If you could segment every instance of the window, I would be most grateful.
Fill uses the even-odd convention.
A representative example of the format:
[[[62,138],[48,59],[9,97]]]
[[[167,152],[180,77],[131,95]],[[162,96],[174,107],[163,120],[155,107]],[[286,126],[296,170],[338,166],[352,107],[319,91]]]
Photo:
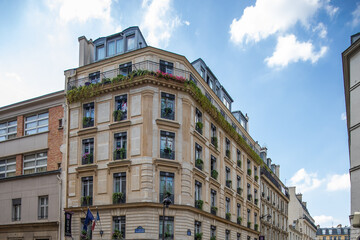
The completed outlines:
[[[17,198],[19,199],[12,199],[12,221],[20,221],[21,219],[21,198]]]
[[[226,197],[225,208],[226,213],[230,213],[230,198]]]
[[[160,71],[164,73],[173,74],[173,63],[161,60],[160,61]]]
[[[92,221],[88,221],[86,236],[87,236],[87,239],[91,240],[92,238]],[[81,218],[81,227],[83,227],[85,223],[85,218]]]
[[[25,118],[25,135],[29,135],[43,132],[48,131],[48,112],[44,113],[29,116]]]
[[[135,35],[131,35],[126,37],[127,45],[127,51],[129,51],[135,49]]]
[[[214,237],[216,240],[216,226],[211,225],[210,230],[210,237]]]
[[[226,152],[225,153],[226,157],[230,158],[230,140],[227,138],[225,138],[225,146]]]
[[[123,53],[124,51],[124,43],[123,39],[117,39],[116,42],[116,53]]]
[[[115,46],[116,48],[115,42],[113,39],[112,41],[108,41],[107,46],[107,56],[111,56],[115,54]]]
[[[90,206],[92,205],[93,187],[93,178],[92,176],[90,177],[82,177],[81,180],[82,181],[81,184],[81,205],[84,206]]]
[[[163,158],[175,160],[175,133],[164,131],[160,131],[160,157]]]
[[[250,201],[252,201],[251,186],[250,184],[247,184],[247,199]]]
[[[119,65],[119,74],[125,76],[129,75],[132,71],[132,63],[130,62],[127,63]]]
[[[225,234],[225,240],[230,240],[230,230],[226,229]]]
[[[195,118],[195,122],[196,126],[195,127],[196,131],[198,131],[201,135],[202,133],[203,126],[202,117],[202,112],[198,109],[196,107]]]
[[[113,229],[114,233],[119,235],[121,237],[118,239],[125,239],[126,237],[126,217],[124,216],[114,216],[113,219]]]
[[[38,218],[41,219],[47,219],[48,217],[48,196],[40,196],[38,200]]]
[[[252,173],[251,168],[251,163],[249,159],[247,159],[247,173],[250,177]]]
[[[94,139],[92,138],[88,139],[86,139],[82,140],[82,165],[88,164],[92,164],[93,163],[94,143]]]
[[[43,172],[47,171],[47,153],[45,152],[41,152],[43,153],[39,153],[27,155],[24,156],[23,169],[23,174],[30,174],[34,173]]]
[[[125,159],[126,159],[127,155],[126,156],[127,150],[127,133],[125,132],[120,132],[122,133],[118,133],[114,134],[114,160]]]
[[[232,123],[232,127],[236,132],[237,128],[237,127],[235,123]]]
[[[101,60],[105,58],[105,49],[103,43],[102,45],[96,46],[96,58],[97,60]]]
[[[201,226],[201,222],[197,221],[196,220],[194,225],[195,230],[194,231],[195,239],[198,239],[195,237],[199,236],[202,236]]]
[[[230,172],[230,168],[226,167],[225,169],[226,171],[225,175],[226,179],[226,187],[232,188],[231,187],[232,184]]]
[[[113,113],[114,121],[123,121],[121,120],[127,119],[127,95],[125,94],[126,95],[116,96],[115,99],[115,109]]]
[[[205,78],[205,72],[204,68],[201,67],[201,76],[204,80]]]
[[[211,189],[211,200],[210,198],[211,203],[210,201],[211,207],[211,213],[215,215],[216,215],[217,211],[216,202],[216,196],[217,192],[215,190]]]
[[[238,219],[237,223],[240,224],[241,224],[241,219],[242,221],[241,216],[241,206],[239,202],[237,205],[237,221]]]
[[[0,160],[0,179],[2,178],[11,177],[16,175],[16,157],[12,158]]]
[[[203,201],[201,200],[202,196],[201,198],[202,193],[201,195],[202,189],[202,184],[200,182],[196,181],[195,182],[195,207],[199,209],[202,209]]]
[[[220,113],[225,119],[226,121],[225,112],[221,109],[220,109]]]
[[[202,152],[202,148],[199,144],[195,143],[195,165],[198,169],[202,170],[203,168]]]
[[[207,92],[205,92],[205,96],[207,97],[210,102],[211,103],[212,103],[212,99],[209,93]]]
[[[257,168],[258,167],[254,166],[254,176],[256,182],[258,179]]]
[[[163,218],[161,215],[159,218],[159,239],[163,239],[162,237],[163,231],[163,223],[165,227],[164,231],[165,235],[164,238],[166,240],[170,240],[174,239],[174,217],[167,217]],[[164,224],[163,222],[164,219]]]
[[[224,97],[223,98],[223,102],[226,107],[230,110],[230,104],[228,100]]]
[[[237,149],[237,166],[241,168],[242,161],[241,160],[241,151]]]
[[[248,225],[250,223],[250,216],[251,210],[249,209],[247,209],[247,219]],[[249,227],[250,226],[248,226],[248,227]]]
[[[332,233],[332,229],[329,229],[329,233],[331,236]]]
[[[242,193],[241,182],[241,178],[238,174],[237,179],[237,192],[240,196]]]
[[[12,139],[16,137],[17,131],[17,120],[12,120],[14,121],[11,121],[0,123],[0,141],[3,141],[8,139]]]
[[[83,105],[83,128],[91,127],[94,126],[94,103],[92,102],[93,103],[88,103]]]
[[[211,124],[211,144],[214,145],[217,149],[218,143],[217,139],[216,126],[212,124]]]
[[[113,177],[114,179],[114,187],[113,200],[113,204],[125,203],[126,201],[126,172],[123,172],[119,173],[114,173]]]
[[[160,203],[162,203],[164,199],[164,198],[168,196],[171,200],[174,205],[174,173],[164,172],[160,172],[160,197],[159,195]]]
[[[98,72],[90,73],[89,75],[89,79],[90,83],[98,83],[100,80],[100,71],[96,71]]]
[[[175,95],[162,92],[161,95],[161,118],[163,118],[171,120],[175,120]]]
[[[212,155],[211,156],[211,177],[215,179],[216,180],[218,176],[217,166],[217,162],[216,158]]]
[[[237,240],[241,240],[241,233],[237,233]]]

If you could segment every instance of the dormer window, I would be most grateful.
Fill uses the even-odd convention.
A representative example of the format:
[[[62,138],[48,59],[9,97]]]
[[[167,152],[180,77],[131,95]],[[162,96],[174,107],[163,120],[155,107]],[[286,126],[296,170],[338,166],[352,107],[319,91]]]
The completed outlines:
[[[107,42],[107,56],[112,56],[116,54],[123,53],[124,51],[123,40],[122,38],[120,39],[112,39]]]
[[[97,60],[101,60],[105,58],[105,48],[103,43],[102,45],[100,45],[96,46],[96,58]]]
[[[228,100],[224,97],[223,100],[224,105],[229,109],[230,109],[230,104]]]
[[[127,45],[127,51],[129,51],[135,49],[135,34],[131,35],[126,37]]]
[[[201,76],[204,80],[205,78],[205,71],[201,66]]]
[[[110,56],[114,55],[115,54],[115,50],[116,44],[115,46],[115,41],[113,40],[114,41],[109,41],[107,45],[107,55]]]

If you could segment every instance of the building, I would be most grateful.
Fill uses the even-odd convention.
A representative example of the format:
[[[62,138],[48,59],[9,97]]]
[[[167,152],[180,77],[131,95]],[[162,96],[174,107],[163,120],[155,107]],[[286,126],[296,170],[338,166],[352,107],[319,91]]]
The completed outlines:
[[[350,166],[349,173],[350,171],[351,191],[351,212],[349,217],[351,226],[351,240],[355,240],[360,238],[360,164],[360,113],[359,109],[360,105],[360,89],[359,85],[360,71],[360,33],[351,36],[351,45],[342,53],[343,71],[344,84],[347,120],[348,140],[349,148]]]
[[[89,229],[87,235],[99,240],[101,229],[103,239],[110,239],[113,233],[120,233],[127,239],[158,239],[162,237],[162,226],[165,221],[165,239],[193,239],[200,236],[204,239],[258,239],[260,232],[259,171],[262,164],[259,145],[252,139],[247,130],[231,112],[232,99],[202,59],[190,63],[184,56],[147,46],[138,27],[131,27],[120,33],[93,41],[79,37],[80,53],[79,67],[65,71],[67,102],[65,110],[66,124],[66,159],[63,170],[65,211],[72,212],[72,238],[79,239],[87,207],[100,215],[101,225],[97,224],[93,233]],[[172,203],[163,215],[163,200],[169,196]]]
[[[300,240],[315,240],[316,236],[317,228],[314,220],[310,214],[307,208],[307,203],[302,200],[302,194],[296,194],[296,187],[288,187],[289,191],[290,199],[288,213],[288,220],[290,225],[288,229],[289,229],[289,233],[290,239],[294,239],[301,233]]]
[[[336,228],[320,228],[320,226],[317,230],[316,237],[317,240],[350,240],[350,227],[342,227],[340,223]]]
[[[12,239],[30,240],[45,239],[49,240],[59,239],[60,230],[61,198],[61,180],[60,182],[62,156],[63,130],[63,119],[64,91],[60,91],[0,108],[0,204],[1,208],[0,221],[0,239]]]
[[[280,240],[288,240],[288,214],[289,194],[287,189],[280,179],[280,166],[273,164],[270,158],[267,158],[267,148],[265,147],[261,149],[260,155],[262,159],[266,164],[260,167],[260,174],[261,204],[261,215],[260,219],[261,223],[261,235],[265,237],[265,239]]]

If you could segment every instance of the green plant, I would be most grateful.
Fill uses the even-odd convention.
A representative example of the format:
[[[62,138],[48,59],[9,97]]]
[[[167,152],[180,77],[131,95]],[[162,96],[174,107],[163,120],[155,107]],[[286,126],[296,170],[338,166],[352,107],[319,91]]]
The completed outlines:
[[[241,168],[241,162],[242,164],[241,160],[237,160],[237,166]]]
[[[258,199],[255,199],[254,202],[256,206],[258,203]]]
[[[199,158],[197,159],[196,160],[195,164],[198,168],[202,169],[203,165],[203,160]]]
[[[89,240],[90,239],[86,231],[84,230],[82,230],[80,236],[80,240]]]
[[[256,182],[258,181],[259,177],[256,175],[254,178]]]
[[[117,121],[121,121],[123,113],[121,110],[115,110],[113,113],[114,120]]]
[[[113,203],[117,203],[121,202],[124,198],[124,193],[120,192],[115,192],[115,194],[114,192],[112,196],[113,200]]]
[[[218,141],[217,137],[213,137],[211,139],[211,143],[215,146],[216,150],[218,147]]]
[[[248,222],[247,225],[248,228],[251,228],[251,222]]]
[[[172,108],[168,107],[165,107],[164,110],[165,116],[167,116],[172,113]]]
[[[240,217],[237,217],[237,223],[240,224],[241,224],[242,220],[242,217],[238,216]]]
[[[247,174],[251,176],[252,172],[252,170],[251,169],[247,169]]]
[[[114,231],[112,235],[112,239],[115,240],[122,240],[123,239],[122,234],[119,230],[114,230]]]
[[[90,126],[92,119],[91,117],[83,117],[83,127],[87,127]]]
[[[165,147],[164,152],[170,154],[171,154],[172,150],[170,147]]]
[[[195,203],[195,207],[201,210],[202,210],[203,204],[203,200],[196,200]]]
[[[211,209],[211,211],[216,213],[218,209],[216,206],[212,206]]]
[[[124,159],[126,155],[126,149],[124,148],[116,148],[114,151],[114,159]]]
[[[92,197],[90,196],[85,196],[81,197],[81,204],[84,205],[90,205],[90,204]]]
[[[195,233],[195,240],[201,240],[202,238],[203,233]]]
[[[242,193],[243,189],[240,187],[237,188],[237,192],[240,196]]]
[[[252,201],[252,194],[248,194],[248,200],[251,201]]]
[[[196,122],[196,129],[199,129],[201,131],[203,127],[203,123],[201,122]]]
[[[216,180],[217,180],[218,174],[219,173],[215,170],[212,170],[211,173],[211,177],[215,179]]]
[[[229,159],[230,157],[230,150],[226,150],[226,155]]]
[[[216,240],[216,236],[213,236],[209,239],[212,240]]]
[[[231,213],[227,212],[229,213],[225,213],[227,214],[225,215],[227,220],[230,220],[231,216]]]
[[[101,82],[102,84],[106,84],[111,83],[111,82],[110,78],[103,78]]]
[[[226,180],[226,186],[230,188],[231,188],[232,182],[232,180]]]
[[[255,224],[254,226],[254,230],[257,231],[258,231],[258,224]]]

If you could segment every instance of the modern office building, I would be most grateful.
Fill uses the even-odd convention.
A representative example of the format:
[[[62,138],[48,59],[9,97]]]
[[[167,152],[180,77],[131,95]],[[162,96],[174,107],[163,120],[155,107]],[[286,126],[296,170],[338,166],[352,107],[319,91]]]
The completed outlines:
[[[344,85],[346,105],[346,114],[347,120],[348,140],[349,148],[350,166],[351,196],[351,212],[349,217],[351,226],[351,240],[358,240],[360,237],[360,126],[360,75],[360,33],[351,36],[351,45],[342,53],[343,71]]]
[[[272,164],[272,160],[269,158],[267,158],[267,148],[263,147],[260,152],[260,156],[265,163],[260,169],[260,174],[261,204],[261,214],[260,218],[261,224],[261,235],[265,237],[265,239],[284,240],[288,240],[288,206],[290,198],[288,191],[286,187],[280,179],[280,165]]]
[[[94,214],[98,211],[101,223],[96,224],[94,231],[88,230],[87,235],[100,240],[100,229],[103,239],[110,239],[113,233],[120,233],[127,239],[162,239],[163,225],[166,239],[218,239],[259,239],[260,198],[260,167],[263,163],[259,156],[260,148],[247,131],[248,127],[242,123],[231,112],[232,99],[202,59],[190,63],[184,56],[148,46],[138,27],[131,27],[120,33],[93,41],[79,37],[80,53],[79,67],[65,71],[66,91],[66,159],[63,170],[65,211],[72,212],[72,239],[79,239],[88,206]],[[163,215],[163,199],[169,197],[172,202]]]
[[[320,228],[320,226],[317,230],[316,237],[317,240],[350,240],[350,227],[342,227],[342,225],[341,224],[336,227],[330,228]]]
[[[60,239],[60,235],[61,194],[61,171],[63,135],[64,91],[60,91],[0,108],[0,204],[1,208],[0,221],[0,239],[17,240],[49,240]]]
[[[307,203],[302,200],[302,194],[296,194],[296,187],[288,187],[289,191],[290,199],[288,210],[288,219],[290,227],[288,228],[290,237],[297,236],[299,231],[301,234],[301,240],[315,240],[316,236],[317,228],[314,220],[310,214],[307,208]]]

